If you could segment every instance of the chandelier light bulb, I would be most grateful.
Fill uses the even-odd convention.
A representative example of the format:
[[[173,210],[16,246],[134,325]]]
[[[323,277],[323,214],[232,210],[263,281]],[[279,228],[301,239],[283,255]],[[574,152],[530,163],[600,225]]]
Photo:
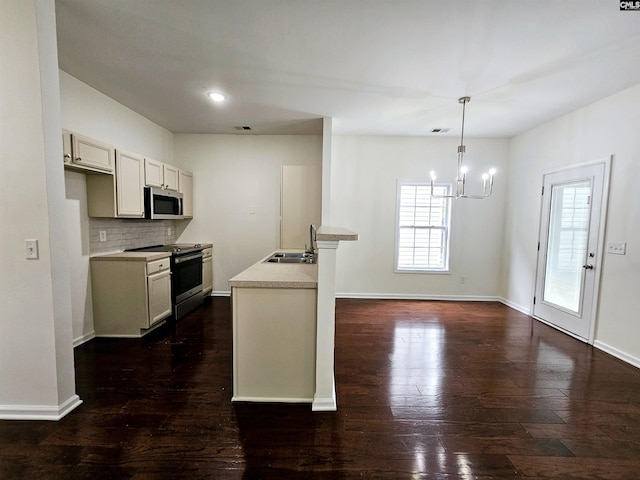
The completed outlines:
[[[483,173],[482,178],[483,181],[486,181],[489,177],[489,173],[488,175],[485,171],[485,173]]]

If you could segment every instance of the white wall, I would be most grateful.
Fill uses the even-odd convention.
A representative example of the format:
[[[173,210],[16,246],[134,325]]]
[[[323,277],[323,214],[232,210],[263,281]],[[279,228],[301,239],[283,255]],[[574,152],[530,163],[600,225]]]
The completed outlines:
[[[72,342],[70,276],[66,258],[64,191],[64,178],[60,154],[62,147],[60,135],[60,103],[58,83],[54,4],[52,0],[7,0],[0,3],[0,57],[4,66],[0,71],[1,98],[0,103],[1,141],[4,159],[0,164],[0,221],[2,226],[0,250],[0,418],[59,418],[80,403],[75,391]],[[40,255],[37,260],[25,260],[24,239],[38,239]]]
[[[194,172],[194,219],[185,223],[185,229],[179,238],[179,242],[213,242],[214,292],[230,292],[228,280],[249,266],[279,247],[280,179],[282,165],[320,165],[322,152],[322,136],[289,136],[195,135],[177,134],[175,138],[175,161],[178,166]],[[250,207],[255,207],[255,214],[250,214]]]
[[[345,227],[360,234],[359,242],[343,242],[338,250],[337,285],[338,295],[353,296],[381,296],[417,298],[452,297],[456,298],[495,297],[499,295],[501,266],[508,139],[464,139],[468,149],[464,160],[471,168],[468,179],[477,179],[477,184],[469,180],[469,193],[474,193],[473,187],[481,185],[480,174],[493,165],[498,171],[494,193],[490,198],[482,200],[461,199],[453,201],[450,264],[451,274],[394,273],[396,228],[397,181],[403,180],[428,182],[431,169],[435,170],[442,181],[455,178],[458,138],[381,137],[369,136],[334,136],[332,149],[331,220],[333,225]],[[460,284],[460,276],[465,276],[465,284]]]
[[[600,303],[596,321],[596,345],[640,366],[640,324],[635,316],[640,309],[638,290],[640,283],[640,192],[635,185],[635,179],[640,176],[640,144],[637,130],[640,123],[640,84],[516,137],[511,141],[507,221],[505,233],[505,255],[503,296],[510,302],[526,311],[530,308],[533,295],[540,205],[540,189],[543,172],[561,167],[583,163],[614,155],[605,236],[605,241],[627,241],[626,256],[604,255],[601,276]]]
[[[168,163],[173,164],[173,134],[112,99],[64,72],[59,70],[62,128],[109,143],[119,148]],[[76,344],[93,336],[93,321],[89,258],[90,249],[89,224],[86,203],[86,182],[84,174],[66,170],[65,174],[67,229],[67,240],[71,281],[73,324],[73,337]]]

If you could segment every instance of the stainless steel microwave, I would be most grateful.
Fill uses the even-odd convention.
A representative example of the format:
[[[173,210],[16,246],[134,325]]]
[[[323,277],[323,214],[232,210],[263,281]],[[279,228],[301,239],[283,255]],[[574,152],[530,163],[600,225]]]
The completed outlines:
[[[152,187],[145,187],[145,218],[150,219],[183,219],[183,195],[179,192]]]

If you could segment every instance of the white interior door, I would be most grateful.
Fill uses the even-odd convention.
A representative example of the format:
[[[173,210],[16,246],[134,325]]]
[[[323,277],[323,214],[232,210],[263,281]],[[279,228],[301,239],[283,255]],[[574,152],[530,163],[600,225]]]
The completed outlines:
[[[280,248],[287,249],[303,248],[310,243],[310,225],[320,226],[321,214],[321,171],[319,166],[282,166],[281,177],[281,231]]]
[[[603,251],[601,227],[604,223],[605,207],[605,177],[608,171],[608,162],[603,162],[544,175],[538,261],[533,312],[534,316],[586,341],[590,340],[600,275],[599,270]]]

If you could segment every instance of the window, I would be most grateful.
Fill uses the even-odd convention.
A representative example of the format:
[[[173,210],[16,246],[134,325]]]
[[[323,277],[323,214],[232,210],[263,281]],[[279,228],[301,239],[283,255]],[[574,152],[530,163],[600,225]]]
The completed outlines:
[[[400,182],[398,186],[398,197],[396,271],[447,272],[449,267],[450,199],[431,197],[429,183],[416,183]],[[450,185],[435,185],[434,190],[434,195],[450,195]]]

